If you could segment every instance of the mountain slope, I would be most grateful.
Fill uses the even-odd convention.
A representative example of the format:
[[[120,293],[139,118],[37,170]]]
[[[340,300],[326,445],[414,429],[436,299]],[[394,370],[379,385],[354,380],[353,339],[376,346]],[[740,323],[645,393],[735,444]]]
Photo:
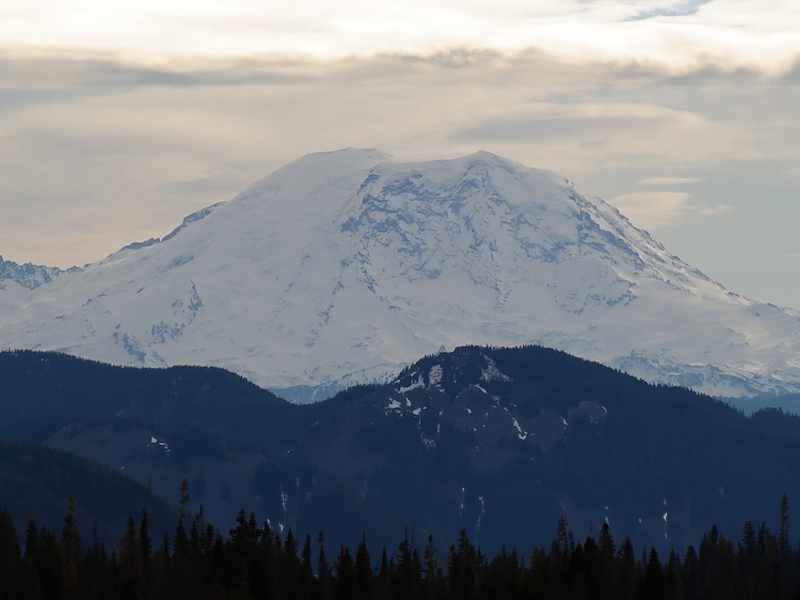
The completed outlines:
[[[223,366],[273,389],[338,385],[384,379],[419,356],[466,344],[511,345],[538,343],[608,364],[650,380],[684,385],[721,396],[800,392],[800,313],[736,296],[677,258],[602,200],[585,197],[566,179],[483,152],[458,159],[425,163],[397,163],[375,150],[346,150],[307,156],[275,172],[230,201],[194,213],[165,238],[131,245],[99,262],[49,278],[30,290],[12,277],[0,291],[0,339],[6,347],[56,350],[120,364],[160,366],[190,364]]]
[[[350,399],[337,397],[314,406],[319,423],[301,437],[291,453],[372,498],[379,498],[388,509],[403,511],[418,523],[446,536],[465,528],[470,536],[491,549],[502,543],[522,545],[531,537],[546,540],[558,515],[565,515],[580,536],[608,519],[616,535],[630,535],[638,545],[655,545],[660,552],[693,544],[711,522],[734,531],[751,515],[771,521],[782,494],[798,495],[796,454],[800,449],[800,437],[780,423],[773,427],[762,420],[747,418],[722,402],[679,388],[652,386],[599,365],[540,347],[505,349],[467,347],[418,361],[390,383]]]
[[[0,507],[9,510],[23,539],[29,517],[33,517],[38,524],[60,533],[70,497],[74,498],[77,509],[77,523],[85,543],[89,543],[93,521],[97,522],[100,541],[107,542],[112,549],[124,532],[129,517],[139,518],[143,508],[148,507],[157,539],[174,529],[178,516],[177,509],[145,486],[104,465],[75,455],[40,446],[24,445],[0,438]]]
[[[123,369],[57,354],[21,353],[0,355],[0,432],[87,455],[152,486],[153,491],[175,500],[183,476],[189,481],[195,512],[203,503],[207,518],[224,529],[240,507],[300,535],[325,531],[327,541],[347,542],[365,526],[372,544],[394,544],[408,523],[441,539],[453,539],[462,528],[486,549],[497,549],[502,542],[522,548],[550,542],[559,516],[565,515],[580,539],[607,519],[617,540],[629,534],[637,545],[681,552],[713,524],[734,532],[747,520],[776,522],[781,495],[800,496],[800,436],[795,418],[773,411],[749,418],[724,403],[681,388],[653,386],[603,366],[538,346],[509,349],[465,347],[422,359],[385,385],[353,388],[315,405],[293,406],[249,385],[230,385],[241,378],[206,368]],[[98,397],[111,398],[106,416],[86,417],[80,411],[97,415]],[[79,381],[87,401],[70,400]],[[0,490],[10,498],[17,492],[11,485]],[[118,417],[136,408],[138,419]],[[120,389],[131,391],[116,401]]]

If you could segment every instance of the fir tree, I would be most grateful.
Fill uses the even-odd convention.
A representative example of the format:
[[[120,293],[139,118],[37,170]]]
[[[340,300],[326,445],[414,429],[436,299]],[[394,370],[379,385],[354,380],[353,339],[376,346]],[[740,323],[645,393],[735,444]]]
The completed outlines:
[[[365,530],[362,530],[362,536],[356,552],[355,561],[355,574],[357,591],[356,596],[359,600],[370,600],[372,593],[372,572],[371,559],[368,548]]]
[[[424,553],[424,563],[423,563],[424,577],[425,598],[431,600],[435,597],[438,591],[439,565],[437,558],[438,551],[432,534],[429,534],[427,544]]]
[[[28,526],[27,524],[24,551],[24,556],[36,559],[38,555],[38,550],[39,530],[31,514],[29,515]]]
[[[16,594],[17,580],[21,564],[21,555],[17,531],[9,511],[2,508],[0,512],[0,598],[14,598]]]
[[[81,544],[80,537],[77,526],[76,515],[76,508],[74,498],[70,496],[67,513],[64,518],[64,524],[62,530],[61,542],[69,559],[76,560],[81,552]]]
[[[321,531],[318,536],[318,542],[320,546],[317,563],[317,576],[319,583],[319,596],[321,600],[330,600],[331,596],[331,575],[329,566],[326,558],[324,544],[324,535]]]
[[[645,590],[647,597],[655,600],[661,598],[664,586],[664,574],[662,566],[655,548],[651,547],[650,555],[645,568],[644,575]]]
[[[333,597],[337,600],[353,600],[356,596],[357,589],[355,575],[354,561],[350,550],[342,544],[334,566],[336,574],[334,592]]]
[[[781,567],[786,581],[788,582],[792,575],[792,550],[789,535],[789,510],[788,495],[783,493],[780,509],[780,529],[778,545]]]

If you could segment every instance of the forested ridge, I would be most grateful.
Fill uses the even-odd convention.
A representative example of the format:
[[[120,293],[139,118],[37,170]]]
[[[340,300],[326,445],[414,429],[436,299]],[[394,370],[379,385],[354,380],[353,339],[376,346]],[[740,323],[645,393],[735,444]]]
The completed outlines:
[[[226,371],[208,368],[124,369],[51,353],[0,352],[0,431],[17,442],[0,442],[0,505],[9,510],[19,531],[24,530],[31,509],[39,523],[58,530],[69,496],[76,498],[80,533],[88,540],[92,520],[98,519],[100,541],[114,547],[125,530],[127,518],[149,505],[158,539],[174,531],[177,510],[162,501],[177,503],[179,482],[186,477],[194,491],[190,510],[204,506],[206,522],[225,532],[233,528],[239,507],[301,534],[325,531],[328,547],[355,546],[364,527],[374,548],[394,548],[406,525],[416,524],[419,540],[432,533],[437,541],[455,540],[462,529],[490,555],[503,544],[520,549],[549,544],[559,516],[564,515],[580,540],[608,518],[619,541],[628,535],[637,549],[655,547],[663,559],[673,547],[682,556],[714,522],[724,532],[737,532],[747,519],[773,514],[782,493],[800,498],[800,418],[778,410],[761,410],[750,418],[721,402],[684,389],[654,386],[596,364],[540,347],[506,348],[465,347],[418,361],[387,385],[356,387],[315,405],[294,406]]]
[[[456,539],[461,529],[487,552],[496,553],[502,543],[519,548],[548,544],[559,516],[564,514],[580,539],[590,533],[590,524],[609,520],[619,540],[628,535],[638,549],[653,546],[664,556],[674,547],[682,555],[713,523],[730,533],[754,515],[770,515],[782,493],[800,498],[800,418],[778,410],[761,410],[750,418],[723,403],[684,389],[653,386],[603,366],[543,347],[513,348],[466,347],[420,360],[387,385],[352,388],[316,405],[294,406],[224,370],[208,368],[137,369],[113,367],[56,353],[0,352],[0,434],[17,442],[0,442],[0,505],[9,510],[19,531],[24,529],[30,510],[47,528],[58,528],[69,496],[76,498],[79,529],[86,539],[93,519],[99,522],[99,540],[116,545],[129,515],[136,515],[148,498],[158,538],[174,530],[175,513],[163,516],[155,497],[178,502],[177,487],[185,476],[195,492],[190,510],[205,506],[205,520],[227,533],[240,507],[300,533],[325,531],[328,545],[355,544],[365,527],[374,547],[394,546],[405,525],[416,524],[420,538],[432,533],[438,541]],[[123,474],[141,485],[124,487]],[[98,462],[82,462],[70,451]]]
[[[0,596],[3,600],[70,599],[192,599],[357,600],[622,599],[631,600],[796,598],[800,592],[800,548],[790,545],[788,499],[783,496],[779,532],[747,521],[738,540],[727,537],[715,526],[681,556],[674,551],[660,557],[655,548],[636,550],[628,537],[617,543],[607,522],[594,537],[577,540],[563,516],[555,528],[555,536],[549,548],[537,547],[528,556],[504,546],[495,556],[487,556],[464,533],[449,547],[440,547],[431,535],[421,540],[408,530],[395,549],[371,549],[366,531],[354,551],[348,547],[326,548],[322,532],[314,541],[309,534],[301,544],[289,528],[283,533],[241,509],[234,528],[227,535],[204,522],[202,515],[187,511],[188,489],[183,487],[182,511],[173,535],[154,541],[149,511],[144,508],[138,521],[129,518],[126,532],[114,549],[100,543],[94,529],[91,541],[84,545],[75,523],[76,507],[71,500],[60,533],[38,525],[32,516],[20,540],[8,510],[0,509]]]

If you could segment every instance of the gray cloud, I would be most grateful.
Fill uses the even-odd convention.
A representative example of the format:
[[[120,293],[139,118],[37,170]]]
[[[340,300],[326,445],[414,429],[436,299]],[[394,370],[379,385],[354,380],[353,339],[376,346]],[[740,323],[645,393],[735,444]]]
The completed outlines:
[[[675,186],[686,185],[698,182],[702,180],[698,178],[676,177],[654,177],[640,180],[638,183],[643,185],[654,186]]]
[[[477,126],[465,129],[454,134],[454,138],[471,142],[488,143],[500,141],[511,141],[515,142],[579,136],[593,138],[601,135],[601,139],[590,143],[590,147],[604,143],[609,136],[618,135],[621,131],[633,129],[644,132],[659,126],[658,118],[654,117],[632,117],[627,119],[622,117],[530,118],[523,118],[517,119],[500,118],[486,121]]]
[[[781,83],[792,85],[800,85],[800,58],[794,62],[794,63],[791,69],[787,71],[788,72],[781,77],[777,80]]]
[[[98,58],[82,59],[45,58],[41,59],[5,57],[0,64],[0,82],[7,86],[20,87],[30,87],[45,86],[49,88],[93,87],[126,88],[153,86],[186,87],[208,85],[275,85],[307,79],[310,65],[293,61],[217,60],[190,61],[186,63],[170,64],[160,68],[129,64],[124,62]]]
[[[158,186],[158,190],[167,194],[182,195],[202,195],[215,194],[222,198],[238,185],[242,185],[240,179],[229,174],[212,177],[203,177],[189,180],[166,183]]]

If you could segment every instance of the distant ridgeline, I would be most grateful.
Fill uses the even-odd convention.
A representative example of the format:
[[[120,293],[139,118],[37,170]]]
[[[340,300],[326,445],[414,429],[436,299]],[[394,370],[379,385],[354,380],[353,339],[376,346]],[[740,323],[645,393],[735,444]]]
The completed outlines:
[[[747,522],[736,546],[715,526],[681,556],[674,549],[662,557],[654,547],[642,550],[640,559],[629,536],[617,543],[607,522],[594,535],[578,541],[565,518],[560,517],[553,542],[526,555],[504,546],[494,555],[484,553],[462,530],[454,544],[440,548],[432,535],[418,537],[407,529],[400,543],[378,550],[363,531],[355,551],[344,545],[327,544],[323,533],[298,539],[289,528],[283,535],[266,522],[261,525],[254,514],[240,511],[229,535],[182,509],[172,536],[154,537],[149,511],[143,510],[138,525],[132,516],[119,543],[109,547],[99,541],[96,534],[85,544],[76,525],[76,506],[71,502],[59,533],[28,520],[22,545],[9,512],[0,509],[0,598],[41,599],[61,598],[146,599],[248,599],[340,600],[402,599],[457,600],[500,599],[595,599],[666,600],[716,598],[731,600],[795,598],[800,587],[800,552],[790,544],[788,499],[783,497],[779,532]]]
[[[512,349],[469,347],[421,359],[386,385],[354,387],[318,404],[299,406],[291,404],[223,369],[196,367],[145,369],[115,367],[54,353],[0,352],[0,436],[30,445],[8,444],[0,497],[20,529],[32,510],[52,529],[70,495],[75,495],[82,534],[88,536],[91,518],[87,499],[78,496],[88,480],[77,475],[102,471],[127,482],[123,474],[140,482],[138,488],[178,503],[180,482],[185,478],[193,494],[188,508],[222,531],[236,527],[234,516],[240,508],[263,515],[282,536],[290,527],[297,537],[324,531],[330,548],[356,544],[363,528],[377,545],[392,546],[408,526],[417,538],[456,539],[461,531],[487,552],[497,552],[503,543],[521,548],[548,542],[557,519],[564,516],[580,538],[596,534],[603,522],[638,547],[655,547],[663,557],[673,548],[682,554],[715,523],[724,531],[736,531],[749,517],[775,524],[775,498],[800,496],[800,418],[775,410],[763,410],[750,417],[717,400],[680,388],[653,386],[609,368],[552,350],[532,346]],[[98,506],[123,506],[121,488],[106,492],[103,484],[92,488]],[[48,505],[25,489],[57,489]],[[80,459],[53,448],[95,459],[94,468],[67,465]],[[135,514],[144,503],[125,505],[124,515]],[[58,468],[27,468],[51,463]]]

